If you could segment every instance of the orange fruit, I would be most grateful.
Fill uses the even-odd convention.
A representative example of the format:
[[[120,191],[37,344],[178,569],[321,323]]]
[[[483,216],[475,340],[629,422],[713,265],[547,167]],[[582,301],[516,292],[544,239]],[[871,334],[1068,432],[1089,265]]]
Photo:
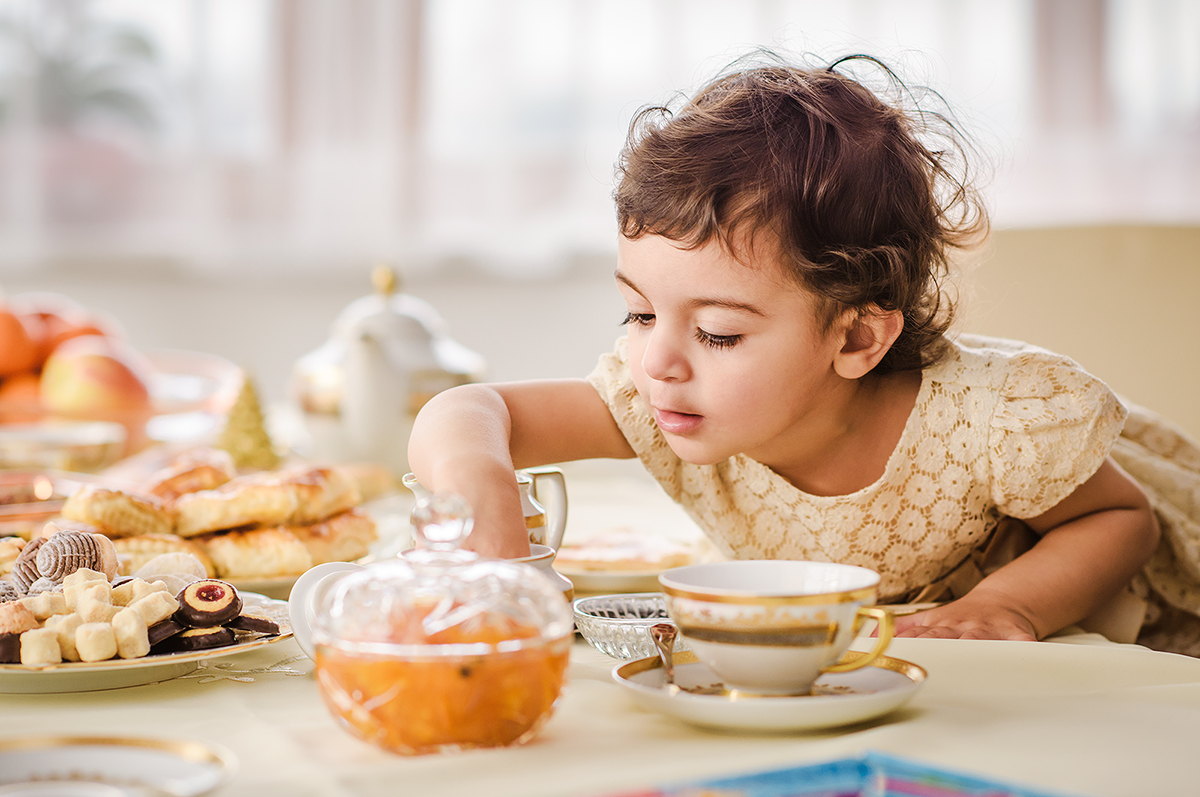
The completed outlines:
[[[0,381],[0,424],[27,423],[36,422],[43,417],[40,401],[39,376],[32,372],[23,372],[6,378]]]
[[[0,378],[33,370],[39,363],[39,347],[36,338],[37,332],[26,318],[13,312],[7,308],[0,308]]]

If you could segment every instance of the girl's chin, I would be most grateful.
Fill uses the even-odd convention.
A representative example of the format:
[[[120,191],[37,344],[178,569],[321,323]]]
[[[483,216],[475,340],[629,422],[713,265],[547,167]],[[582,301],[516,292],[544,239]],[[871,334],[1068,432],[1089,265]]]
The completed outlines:
[[[671,450],[685,463],[697,466],[709,466],[724,462],[734,454],[718,454],[687,440],[665,433],[664,436]]]

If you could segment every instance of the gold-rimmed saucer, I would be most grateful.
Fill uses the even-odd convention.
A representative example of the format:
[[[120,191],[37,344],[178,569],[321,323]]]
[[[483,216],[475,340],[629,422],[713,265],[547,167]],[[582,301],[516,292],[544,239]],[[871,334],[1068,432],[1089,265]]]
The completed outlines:
[[[114,787],[122,794],[170,795],[174,797],[196,797],[207,794],[228,783],[237,771],[237,760],[233,753],[221,746],[194,740],[111,736],[64,736],[0,737],[0,787],[20,792],[20,785],[35,786],[58,784],[62,794],[92,794],[87,791],[70,791],[71,784]]]
[[[825,674],[818,679],[809,695],[762,695],[727,689],[714,674],[688,650],[674,657],[674,683],[668,684],[658,656],[649,657],[615,666],[611,676],[644,707],[670,715],[691,724],[729,730],[778,732],[812,730],[842,726],[880,717],[900,707],[913,697],[927,678],[927,672],[917,664],[884,655],[870,665],[850,672]],[[849,650],[844,659],[851,659],[865,654]]]

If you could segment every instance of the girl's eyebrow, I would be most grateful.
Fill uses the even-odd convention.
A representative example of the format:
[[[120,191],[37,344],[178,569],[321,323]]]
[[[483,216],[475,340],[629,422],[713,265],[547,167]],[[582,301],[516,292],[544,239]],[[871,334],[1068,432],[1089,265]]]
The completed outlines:
[[[705,307],[715,307],[746,312],[762,317],[766,317],[766,313],[755,305],[739,301],[714,297],[696,297],[688,300],[687,305],[692,308]],[[618,269],[614,272],[615,279],[640,295],[644,297],[644,295],[631,280]]]

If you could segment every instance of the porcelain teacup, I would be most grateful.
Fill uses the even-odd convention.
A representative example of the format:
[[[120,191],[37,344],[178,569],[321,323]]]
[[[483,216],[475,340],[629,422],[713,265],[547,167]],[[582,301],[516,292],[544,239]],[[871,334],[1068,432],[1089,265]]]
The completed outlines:
[[[669,615],[697,657],[719,677],[728,689],[767,694],[807,694],[820,674],[858,669],[877,659],[889,645],[894,630],[892,614],[873,605],[880,577],[875,571],[851,565],[791,560],[743,560],[700,564],[668,569],[659,575]],[[839,663],[867,617],[878,621],[878,637],[871,651],[848,662]]]

